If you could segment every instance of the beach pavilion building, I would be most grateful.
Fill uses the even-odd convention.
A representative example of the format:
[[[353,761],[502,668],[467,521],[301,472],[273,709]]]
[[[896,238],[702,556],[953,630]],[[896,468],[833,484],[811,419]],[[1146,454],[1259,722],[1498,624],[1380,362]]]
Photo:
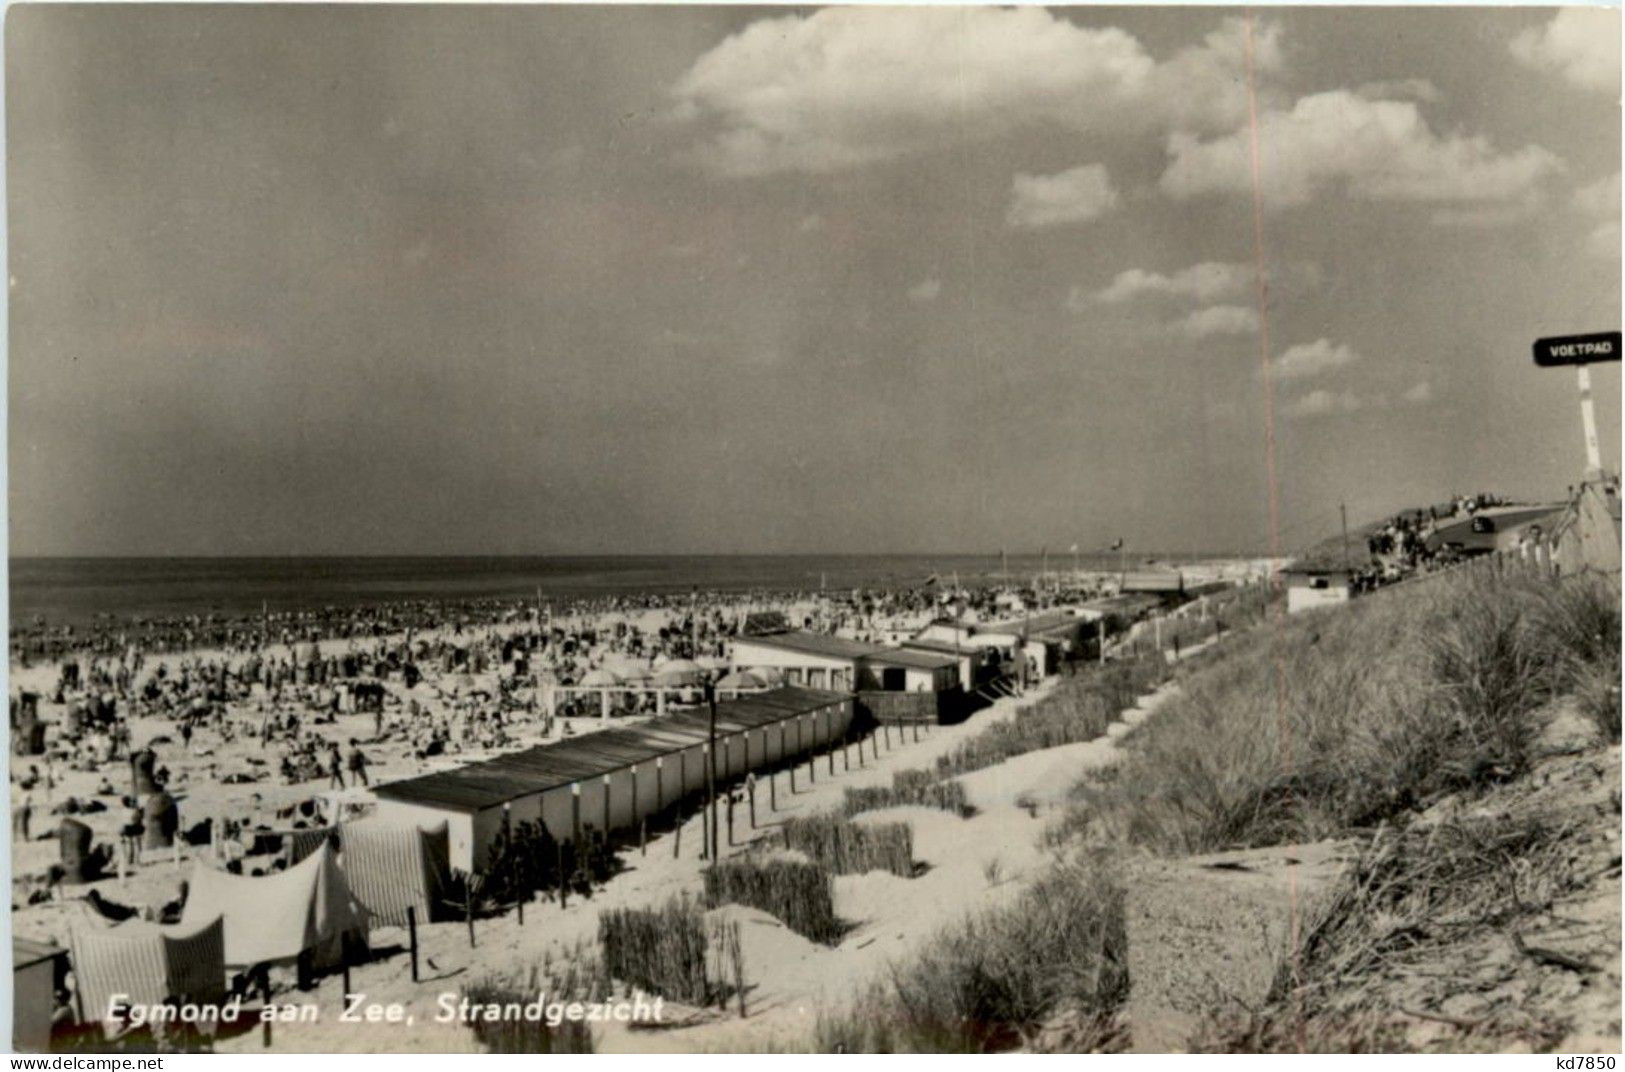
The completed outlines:
[[[783,673],[789,682],[841,691],[950,692],[960,685],[958,662],[950,656],[915,650],[885,647],[845,638],[800,630],[738,637],[733,643],[732,665],[744,669],[772,669]]]
[[[638,725],[605,730],[531,748],[478,763],[377,786],[379,818],[427,828],[446,823],[450,866],[471,872],[484,869],[495,838],[507,823],[541,821],[555,841],[571,841],[589,827],[611,833],[635,829],[640,821],[704,789],[709,741],[708,711],[666,715]],[[843,738],[853,719],[853,697],[843,692],[786,687],[717,704],[717,777],[723,783],[815,751]]]

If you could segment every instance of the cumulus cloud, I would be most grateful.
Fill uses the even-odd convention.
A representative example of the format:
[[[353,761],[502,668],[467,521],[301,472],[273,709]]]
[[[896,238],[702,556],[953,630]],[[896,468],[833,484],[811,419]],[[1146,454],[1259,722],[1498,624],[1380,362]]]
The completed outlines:
[[[1277,205],[1300,204],[1327,190],[1340,190],[1355,198],[1382,201],[1489,203],[1518,201],[1533,196],[1545,181],[1563,169],[1561,159],[1534,144],[1512,153],[1498,151],[1482,136],[1435,134],[1413,102],[1367,100],[1343,89],[1303,97],[1288,111],[1270,111],[1261,116],[1258,136],[1260,184],[1267,203]],[[1159,181],[1164,192],[1178,199],[1213,193],[1251,193],[1253,184],[1249,131],[1242,130],[1206,141],[1184,132],[1169,136],[1171,162]]]
[[[1369,100],[1411,100],[1423,102],[1437,102],[1441,96],[1436,86],[1424,77],[1363,83],[1353,91],[1356,95]]]
[[[1621,209],[1621,174],[1617,172],[1612,175],[1581,187],[1574,193],[1574,204],[1580,211],[1599,217],[1619,217]]]
[[[1117,207],[1119,197],[1104,166],[1089,164],[1046,176],[1019,173],[1014,177],[1011,202],[1007,214],[1007,222],[1012,227],[1030,229],[1090,221]]]
[[[1586,241],[1586,249],[1591,255],[1616,264],[1620,261],[1622,245],[1621,224],[1616,220],[1597,225],[1588,235]]]
[[[942,284],[941,279],[931,278],[922,281],[910,288],[907,293],[910,300],[919,303],[928,303],[934,301],[941,294]]]
[[[1197,309],[1175,324],[1176,330],[1193,339],[1197,339],[1220,335],[1234,335],[1249,334],[1259,329],[1259,317],[1255,310],[1244,306],[1230,305],[1219,305]]]
[[[1618,10],[1595,7],[1564,7],[1544,26],[1527,29],[1510,42],[1511,55],[1527,67],[1559,74],[1578,87],[1618,94],[1621,75],[1621,17]]]
[[[1271,362],[1271,369],[1276,377],[1286,380],[1310,378],[1353,363],[1359,360],[1359,355],[1346,344],[1334,344],[1324,337],[1312,343],[1296,345],[1285,350]]]
[[[1401,396],[1402,400],[1411,404],[1424,404],[1431,401],[1434,396],[1433,388],[1428,381],[1422,381],[1403,392]]]
[[[1240,263],[1203,262],[1169,274],[1135,268],[1120,272],[1109,285],[1092,296],[1094,301],[1106,304],[1117,304],[1150,295],[1178,297],[1205,303],[1244,296],[1254,285],[1255,271],[1252,266]]]
[[[1617,173],[1580,187],[1573,195],[1573,206],[1581,215],[1591,218],[1590,230],[1585,239],[1584,248],[1590,255],[1615,263],[1619,262],[1621,251],[1621,175]]]
[[[1092,293],[1075,287],[1068,301],[1069,308],[1079,311],[1092,304],[1113,305],[1140,300],[1163,300],[1187,302],[1193,305],[1236,304],[1256,301],[1257,272],[1253,265],[1239,262],[1203,262],[1169,273],[1136,268],[1122,271],[1106,286]],[[1272,298],[1301,294],[1318,288],[1322,273],[1314,262],[1296,261],[1269,267],[1266,272],[1268,291]]]
[[[1240,74],[1244,48],[1243,22],[1230,18],[1202,41],[1158,62],[1134,36],[1120,29],[1082,27],[1043,8],[917,7],[828,7],[813,13],[758,19],[702,55],[673,87],[674,117],[693,126],[697,141],[688,156],[710,171],[739,178],[791,171],[830,172],[1037,125],[1091,134],[1151,129],[1228,130],[1245,118],[1247,102]],[[1267,25],[1254,33],[1255,60],[1265,72],[1280,65],[1279,30]]]
[[[1282,406],[1281,411],[1284,416],[1291,418],[1306,418],[1354,412],[1364,407],[1362,401],[1352,392],[1333,392],[1322,389],[1316,389]]]

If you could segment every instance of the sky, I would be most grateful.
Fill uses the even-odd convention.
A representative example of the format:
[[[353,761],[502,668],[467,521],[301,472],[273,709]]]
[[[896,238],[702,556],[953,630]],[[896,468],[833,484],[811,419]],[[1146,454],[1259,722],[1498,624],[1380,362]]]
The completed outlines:
[[[968,552],[1131,545],[1168,551],[1296,549],[1335,533],[1340,502],[1355,522],[1462,492],[1559,497],[1585,468],[1574,371],[1533,367],[1535,338],[1620,328],[1620,14],[1584,9],[1261,9],[1187,8],[569,8],[22,5],[6,18],[10,552],[22,555],[150,555]],[[1594,368],[1604,459],[1620,459],[1619,365]]]

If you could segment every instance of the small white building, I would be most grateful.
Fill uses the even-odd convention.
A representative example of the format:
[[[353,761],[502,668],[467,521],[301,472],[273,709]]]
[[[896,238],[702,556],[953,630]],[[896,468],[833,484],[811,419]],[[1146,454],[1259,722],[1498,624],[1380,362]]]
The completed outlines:
[[[1338,567],[1295,567],[1287,568],[1281,575],[1286,587],[1288,613],[1297,613],[1329,606],[1345,604],[1353,597],[1353,571]]]

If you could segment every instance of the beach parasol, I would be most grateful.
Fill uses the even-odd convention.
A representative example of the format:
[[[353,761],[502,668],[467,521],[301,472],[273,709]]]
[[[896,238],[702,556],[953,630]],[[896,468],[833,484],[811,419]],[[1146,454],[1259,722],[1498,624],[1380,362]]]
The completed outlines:
[[[785,676],[782,670],[774,668],[755,668],[751,672],[761,680],[765,687],[779,687],[785,685]]]
[[[765,687],[765,683],[761,677],[749,670],[737,670],[726,675],[717,682],[717,690],[722,691],[734,691],[757,690]]]
[[[615,687],[624,683],[619,675],[606,668],[601,667],[588,671],[581,679],[579,684],[583,686],[596,687]]]
[[[698,684],[705,676],[705,670],[690,659],[674,659],[658,667],[653,674],[653,679],[658,685],[673,686],[684,686]]]
[[[731,665],[730,660],[724,656],[710,655],[702,655],[696,660],[697,664],[708,670],[728,670]]]

